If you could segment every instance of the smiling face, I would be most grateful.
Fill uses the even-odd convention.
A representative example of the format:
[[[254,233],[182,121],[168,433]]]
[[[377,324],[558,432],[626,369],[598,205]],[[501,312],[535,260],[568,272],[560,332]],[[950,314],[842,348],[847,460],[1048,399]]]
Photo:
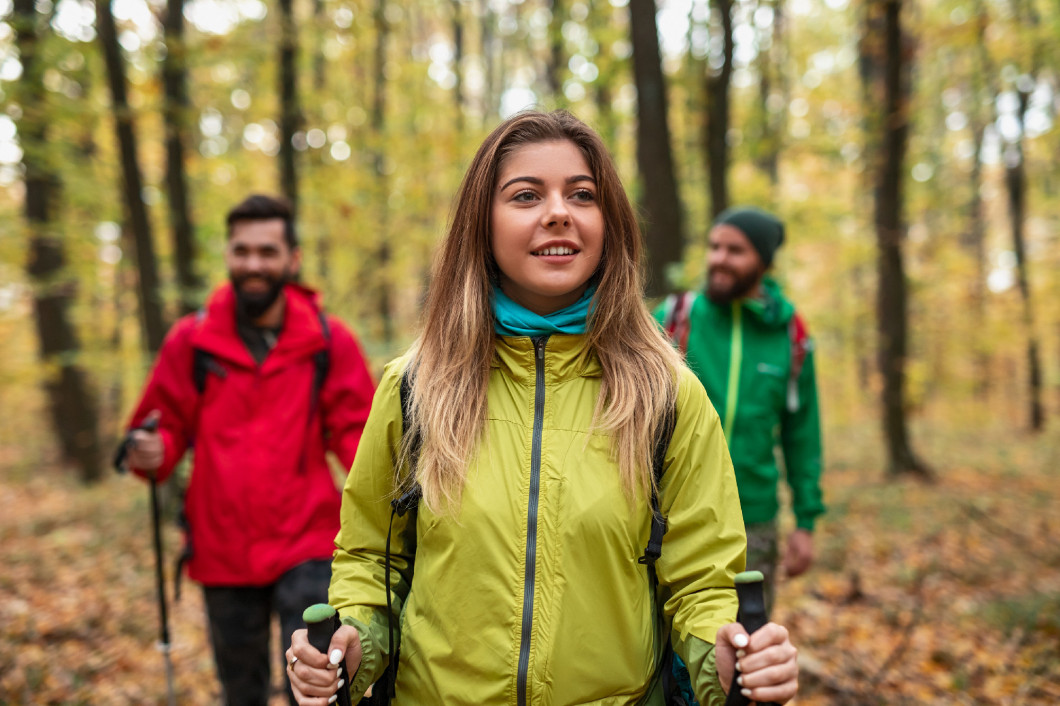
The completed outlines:
[[[300,250],[289,246],[285,238],[285,223],[281,218],[239,221],[232,224],[225,255],[227,269],[240,306],[252,321],[257,321],[273,310],[282,291],[283,285],[292,279],[297,272],[300,264]]]
[[[604,236],[603,216],[598,201],[596,181],[581,150],[572,142],[563,140],[528,144],[513,151],[500,166],[490,214],[490,248],[500,271],[500,287],[509,298],[529,310],[544,315],[572,305],[583,294],[602,257]]]
[[[708,275],[708,296],[717,303],[728,303],[740,298],[754,294],[766,269],[759,255],[745,234],[737,228],[729,224],[720,224],[713,227],[709,234]]]

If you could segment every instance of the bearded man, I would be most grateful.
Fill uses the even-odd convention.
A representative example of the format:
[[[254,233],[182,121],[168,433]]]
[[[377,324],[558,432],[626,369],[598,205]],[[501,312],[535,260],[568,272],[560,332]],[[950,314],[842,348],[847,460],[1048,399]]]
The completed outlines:
[[[339,529],[340,492],[324,455],[331,450],[345,470],[351,467],[375,389],[356,338],[340,321],[323,313],[317,293],[295,282],[302,260],[289,206],[280,199],[254,194],[228,212],[225,258],[229,281],[213,291],[203,311],[180,318],[168,334],[129,426],[133,431],[127,463],[137,474],[165,481],[189,447],[194,446],[194,460],[185,500],[188,576],[202,585],[211,642],[226,705],[266,706],[270,687],[269,648],[273,614],[279,617],[282,644],[274,654],[282,666],[292,632],[302,626],[302,609],[327,599],[334,539]]]
[[[767,610],[772,608],[779,557],[777,516],[779,512],[777,446],[781,452],[786,480],[790,488],[796,528],[789,534],[781,563],[787,577],[799,576],[811,566],[814,557],[813,534],[815,519],[825,511],[819,480],[822,466],[821,437],[812,343],[802,321],[769,273],[775,253],[784,240],[784,224],[776,217],[757,208],[739,207],[722,212],[710,230],[706,292],[672,295],[656,311],[656,316],[685,355],[687,364],[702,382],[721,420],[735,471],[748,539],[747,569],[764,573]]]

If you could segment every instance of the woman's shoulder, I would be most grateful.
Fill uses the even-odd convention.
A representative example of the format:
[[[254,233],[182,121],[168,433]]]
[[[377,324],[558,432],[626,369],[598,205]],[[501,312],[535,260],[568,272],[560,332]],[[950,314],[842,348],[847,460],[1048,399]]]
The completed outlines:
[[[382,400],[398,400],[403,377],[408,369],[411,359],[411,353],[406,353],[386,363],[377,387],[373,408],[380,405]]]

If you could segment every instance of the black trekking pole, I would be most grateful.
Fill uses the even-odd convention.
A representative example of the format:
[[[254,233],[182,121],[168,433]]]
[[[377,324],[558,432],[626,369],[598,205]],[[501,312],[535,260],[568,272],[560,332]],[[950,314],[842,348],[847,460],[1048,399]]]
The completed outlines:
[[[160,619],[160,639],[157,646],[164,656],[167,686],[167,706],[176,706],[174,686],[174,672],[170,653],[171,649],[163,571],[162,536],[160,522],[160,511],[158,495],[158,485],[154,472],[147,475],[149,481],[155,560],[157,591]],[[151,432],[157,431],[158,419],[150,419],[136,429],[129,432],[119,446],[114,459],[114,467],[120,474],[128,471],[126,459],[129,447],[133,442],[132,431],[141,430]]]
[[[306,608],[302,615],[307,628],[309,644],[320,652],[326,655],[332,637],[341,625],[341,621],[335,608],[325,603],[319,603]],[[349,692],[349,684],[352,680],[353,674],[345,674],[347,683],[338,689],[335,706],[351,706],[351,700]]]
[[[737,619],[750,636],[768,622],[763,593],[763,574],[758,571],[746,571],[736,575],[734,580],[739,602]],[[724,706],[747,706],[752,702],[749,698],[741,693],[741,687],[735,682],[738,675],[734,673],[732,682]],[[777,706],[775,703],[760,703],[760,706]]]

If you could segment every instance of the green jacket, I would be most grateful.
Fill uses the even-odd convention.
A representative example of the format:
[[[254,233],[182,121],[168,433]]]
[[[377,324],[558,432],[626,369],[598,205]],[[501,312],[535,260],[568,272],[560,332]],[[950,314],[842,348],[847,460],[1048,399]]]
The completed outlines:
[[[646,696],[659,649],[654,602],[646,567],[638,562],[650,535],[649,500],[626,501],[607,435],[589,431],[602,380],[598,359],[581,355],[584,336],[555,335],[537,345],[528,338],[498,338],[488,386],[488,419],[483,443],[473,457],[461,505],[454,516],[435,515],[421,502],[418,513],[394,518],[391,558],[393,609],[400,617],[400,653],[394,706],[417,704],[475,705],[662,704],[659,694]],[[670,521],[657,571],[676,649],[689,663],[702,703],[721,704],[724,698],[716,677],[712,645],[718,628],[735,619],[737,604],[732,577],[745,567],[745,539],[736,486],[717,415],[693,374],[681,372],[676,423],[660,485],[660,508]],[[399,385],[405,362],[399,359],[385,369],[343,496],[342,526],[337,538],[329,602],[360,632],[365,658],[350,687],[354,700],[382,675],[389,658],[383,564],[395,475],[394,460],[402,432]],[[416,516],[415,541],[406,523]]]
[[[775,450],[778,443],[782,451],[797,527],[812,530],[816,517],[825,512],[819,480],[822,466],[821,436],[812,344],[805,340],[805,358],[798,376],[792,376],[792,336],[788,328],[794,324],[795,310],[773,279],[763,280],[763,299],[742,299],[730,305],[715,304],[702,293],[695,296],[689,314],[686,362],[703,384],[721,419],[734,467],[745,521],[750,524],[772,521],[778,515],[778,469]],[[656,318],[663,323],[675,301],[673,296],[656,310]]]

